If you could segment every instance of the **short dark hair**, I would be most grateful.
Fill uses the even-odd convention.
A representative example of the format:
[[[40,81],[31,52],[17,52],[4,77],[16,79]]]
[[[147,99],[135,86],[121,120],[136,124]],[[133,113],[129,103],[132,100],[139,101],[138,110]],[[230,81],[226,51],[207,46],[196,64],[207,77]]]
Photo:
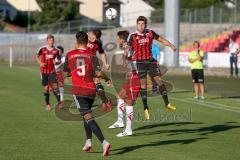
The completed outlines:
[[[140,22],[138,21],[142,21],[146,24],[144,25],[147,25],[148,21],[146,17],[144,16],[139,16],[137,19],[136,23]]]
[[[200,42],[199,41],[195,41],[194,40],[193,45],[197,44],[199,48],[200,46]]]
[[[76,40],[78,44],[82,44],[86,45],[88,42],[88,37],[87,33],[83,31],[80,31],[76,33]]]
[[[48,34],[47,36],[47,40],[50,39],[54,39],[54,36],[52,34]]]
[[[102,34],[101,30],[97,29],[96,29],[92,31],[94,35],[95,35],[97,39],[100,39],[102,35]]]
[[[124,39],[126,42],[129,35],[129,31],[125,30],[121,30],[123,31],[119,31],[117,34],[120,39]]]
[[[64,53],[64,48],[60,45],[56,47],[58,49],[62,52],[60,53]]]

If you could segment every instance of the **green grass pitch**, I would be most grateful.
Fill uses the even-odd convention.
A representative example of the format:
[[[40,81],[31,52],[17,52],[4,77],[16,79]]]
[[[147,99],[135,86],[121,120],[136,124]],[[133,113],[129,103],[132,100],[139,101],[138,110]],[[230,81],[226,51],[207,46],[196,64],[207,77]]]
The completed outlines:
[[[116,119],[116,109],[109,114],[102,117],[97,118],[105,136],[113,145],[109,157],[103,158],[101,145],[94,137],[92,153],[84,154],[81,150],[84,143],[85,135],[81,122],[69,122],[63,121],[57,118],[54,111],[46,111],[44,107],[42,91],[38,69],[35,67],[17,67],[9,68],[5,66],[0,66],[0,160],[94,160],[98,159],[131,160],[207,160],[236,160],[240,159],[240,99],[235,97],[240,91],[240,80],[216,77],[206,77],[207,99],[204,101],[199,101],[193,100],[193,96],[191,80],[190,76],[168,76],[165,78],[174,84],[175,90],[169,94],[171,102],[177,104],[177,111],[173,113],[165,111],[161,97],[155,97],[149,98],[149,102],[151,109],[152,120],[149,122],[142,121],[142,106],[141,101],[138,101],[135,107],[134,136],[122,138],[117,138],[116,134],[122,131],[121,129],[109,130],[108,126],[112,124]],[[52,102],[54,97],[50,97]]]

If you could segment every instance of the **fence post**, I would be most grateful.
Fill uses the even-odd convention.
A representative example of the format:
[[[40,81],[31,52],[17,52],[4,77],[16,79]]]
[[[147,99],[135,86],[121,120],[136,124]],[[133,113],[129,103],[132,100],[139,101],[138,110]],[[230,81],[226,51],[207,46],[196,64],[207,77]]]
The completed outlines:
[[[214,5],[210,6],[210,23],[213,24],[214,20],[214,6],[212,6]]]
[[[11,41],[9,51],[9,67],[12,68],[13,64],[13,46]]]
[[[223,17],[222,12],[222,8],[219,8],[219,23],[222,24],[222,15]]]
[[[69,34],[71,29],[70,25],[70,21],[66,22],[68,23],[68,32]]]

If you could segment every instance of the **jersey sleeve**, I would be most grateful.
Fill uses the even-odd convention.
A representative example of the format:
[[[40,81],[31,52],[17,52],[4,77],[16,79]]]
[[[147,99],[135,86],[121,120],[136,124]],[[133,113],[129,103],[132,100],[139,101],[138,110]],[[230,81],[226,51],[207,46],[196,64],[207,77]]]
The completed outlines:
[[[156,40],[161,36],[155,32],[156,31],[151,30],[153,38],[154,39]]]
[[[39,56],[43,55],[42,54],[43,47],[42,49],[42,47],[38,49],[37,54]]]
[[[106,52],[104,51],[102,41],[101,43],[98,39],[97,43],[99,47],[98,50],[99,54],[102,54]]]

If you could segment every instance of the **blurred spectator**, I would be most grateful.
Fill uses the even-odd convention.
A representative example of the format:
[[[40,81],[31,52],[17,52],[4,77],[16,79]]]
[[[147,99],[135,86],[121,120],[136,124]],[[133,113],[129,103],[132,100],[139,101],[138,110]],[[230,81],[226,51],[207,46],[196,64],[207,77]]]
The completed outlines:
[[[237,78],[238,76],[238,60],[239,46],[231,37],[229,45],[230,61],[230,77],[233,77],[233,64],[235,67],[235,74]]]

